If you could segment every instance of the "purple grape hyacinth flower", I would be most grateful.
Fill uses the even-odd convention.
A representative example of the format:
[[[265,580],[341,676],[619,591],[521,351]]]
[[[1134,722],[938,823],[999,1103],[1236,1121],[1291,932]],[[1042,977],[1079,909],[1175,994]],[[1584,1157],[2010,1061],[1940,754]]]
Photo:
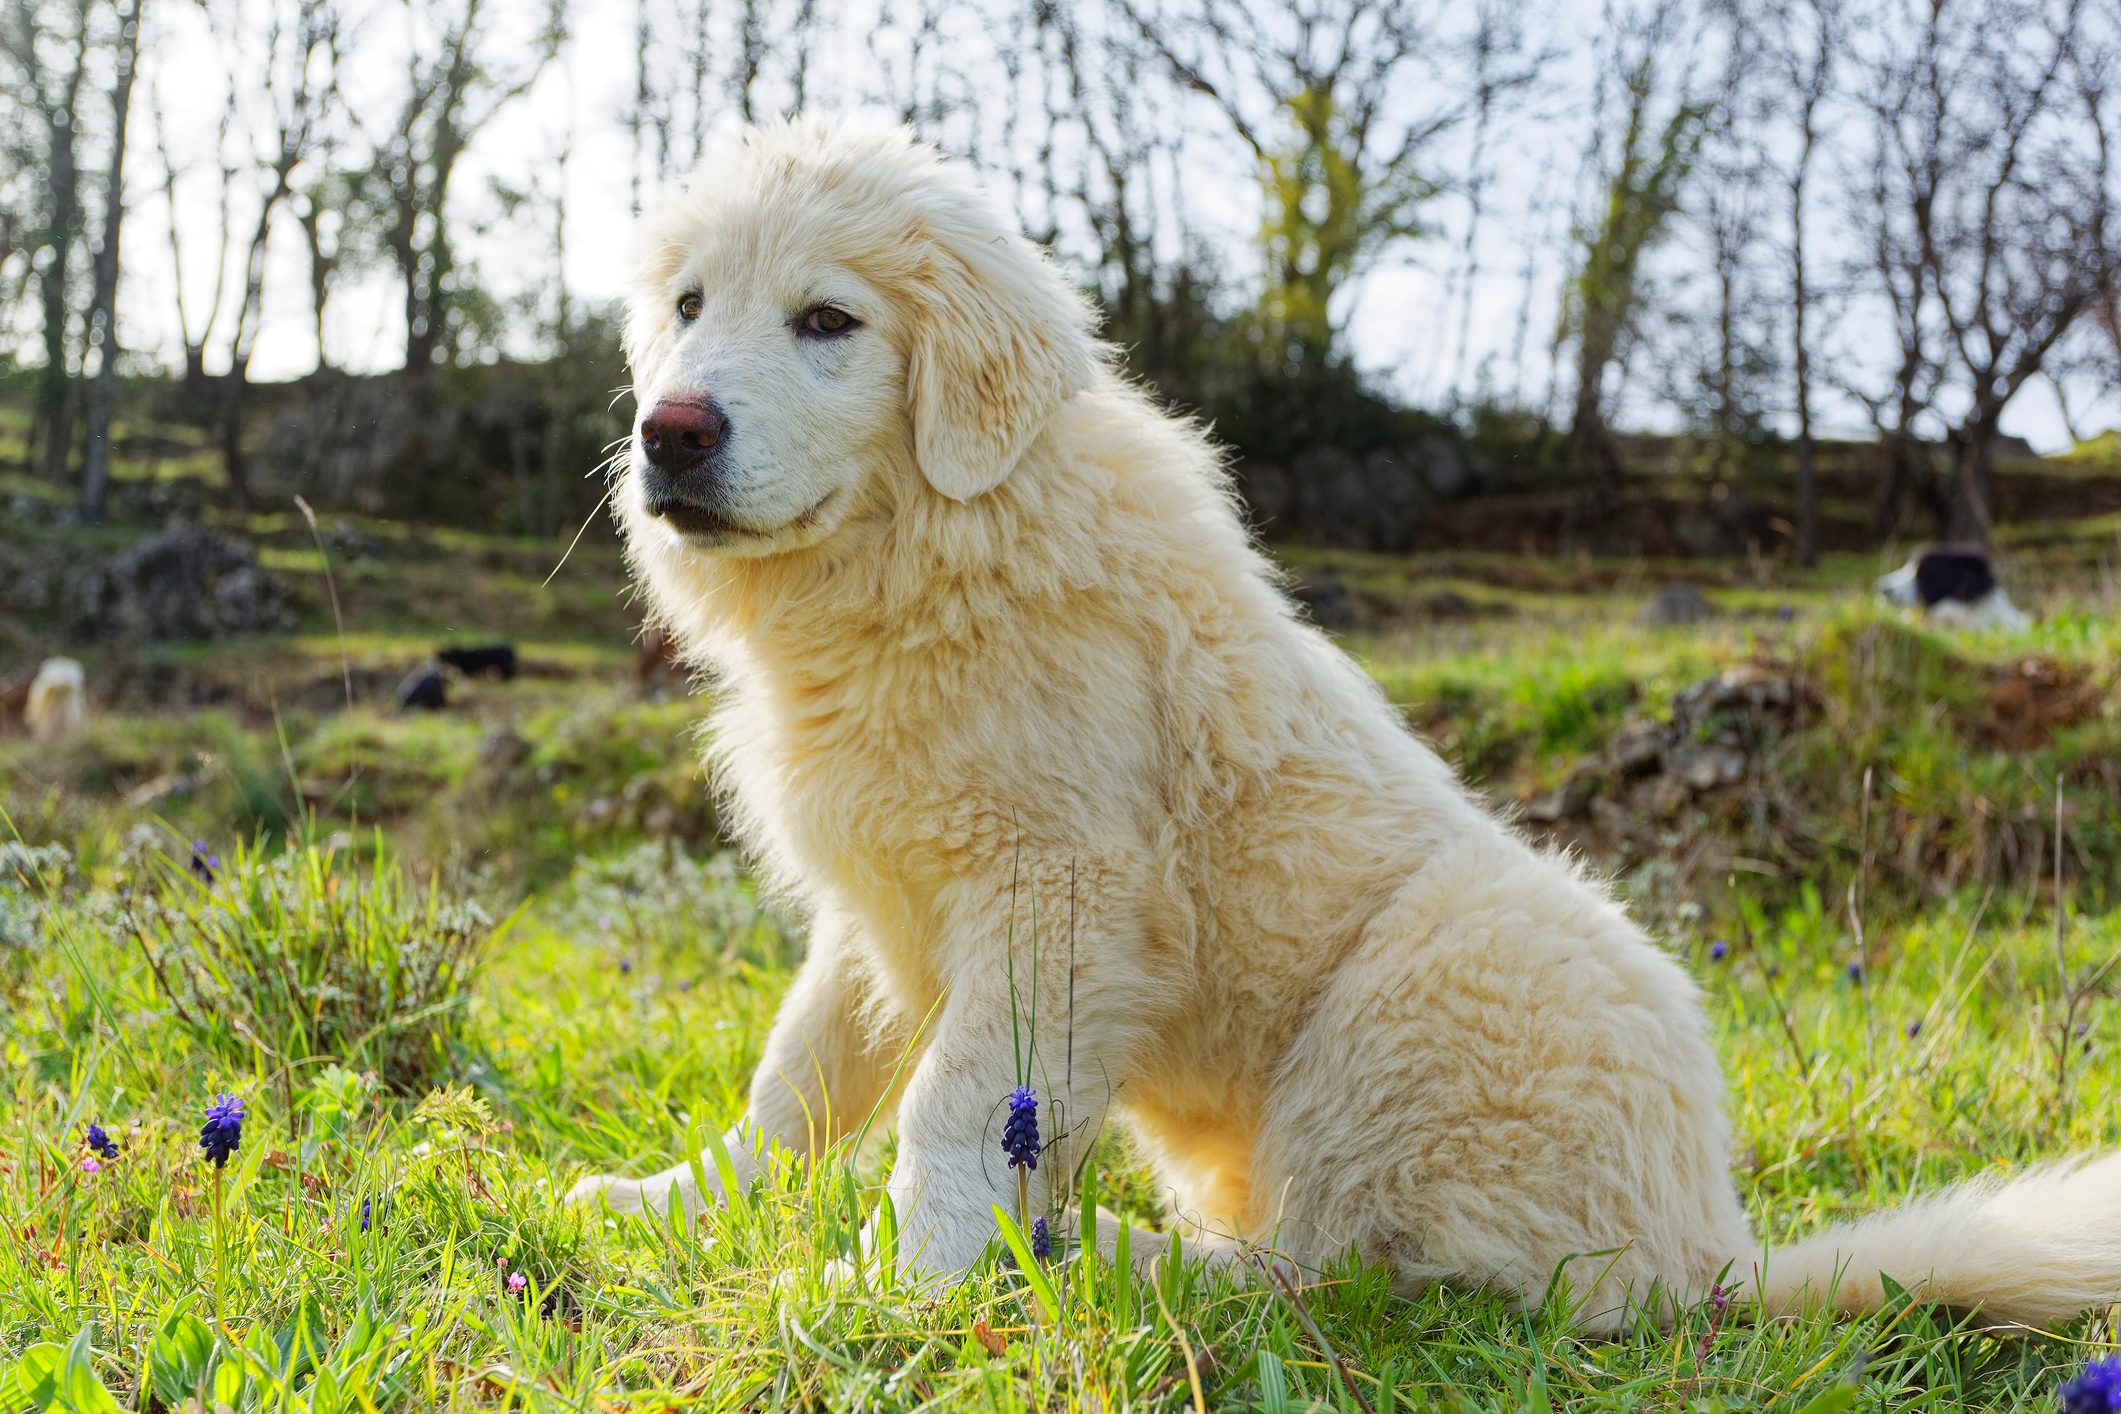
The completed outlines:
[[[1009,1115],[1004,1127],[1002,1145],[1011,1168],[1021,1167],[1035,1171],[1040,1151],[1036,1090],[1027,1086],[1019,1086],[1008,1095]]]
[[[86,1146],[90,1153],[105,1159],[115,1159],[119,1153],[118,1146],[99,1125],[92,1123],[86,1126],[85,1140]]]
[[[224,1168],[229,1157],[239,1148],[245,1113],[241,1100],[231,1093],[223,1093],[212,1102],[200,1131],[200,1147],[217,1169]]]
[[[1048,1219],[1043,1215],[1034,1220],[1031,1236],[1031,1249],[1034,1259],[1043,1262],[1049,1260],[1051,1253],[1051,1237]]]
[[[2064,1414],[2114,1414],[2121,1409],[2121,1356],[2112,1356],[2089,1362],[2078,1376],[2063,1386],[2060,1395]]]
[[[210,886],[215,882],[221,862],[218,856],[209,852],[204,840],[193,840],[191,848],[191,854],[188,867],[190,871],[203,884]]]
[[[1709,958],[1715,962],[1721,962],[1729,956],[1730,946],[1728,942],[1722,939],[1718,939],[1713,942],[1709,951]]]

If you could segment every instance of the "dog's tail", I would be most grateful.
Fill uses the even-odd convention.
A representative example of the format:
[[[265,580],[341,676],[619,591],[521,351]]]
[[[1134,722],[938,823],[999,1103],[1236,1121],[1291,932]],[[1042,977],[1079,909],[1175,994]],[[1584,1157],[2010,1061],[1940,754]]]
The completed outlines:
[[[1912,1200],[1898,1208],[1835,1227],[1765,1255],[1758,1274],[1760,1301],[1771,1314],[1790,1314],[1831,1309],[1845,1316],[1876,1311],[1886,1304],[1886,1276],[1920,1299],[1979,1311],[1989,1322],[2045,1328],[2090,1309],[2121,1302],[2121,1152],[2045,1165],[2006,1179],[1976,1178]]]

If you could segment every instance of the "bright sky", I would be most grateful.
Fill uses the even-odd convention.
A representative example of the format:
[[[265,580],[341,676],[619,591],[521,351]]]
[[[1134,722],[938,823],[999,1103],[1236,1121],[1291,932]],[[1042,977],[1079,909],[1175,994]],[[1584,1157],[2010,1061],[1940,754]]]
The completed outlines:
[[[1552,239],[1568,218],[1558,205],[1576,186],[1592,68],[1588,36],[1598,16],[1599,0],[1558,0],[1549,37],[1572,56],[1553,69],[1533,111],[1495,137],[1489,215],[1477,243],[1478,271],[1467,286],[1460,277],[1466,203],[1448,196],[1431,207],[1442,235],[1392,254],[1347,297],[1346,325],[1360,363],[1413,401],[1432,407],[1448,401],[1453,371],[1470,394],[1483,367],[1506,394],[1520,341],[1526,352],[1522,395],[1537,402],[1549,387],[1548,353],[1561,274]],[[624,123],[634,101],[633,6],[608,3],[569,6],[570,42],[529,93],[480,134],[460,166],[451,197],[460,255],[503,301],[550,281],[550,232],[526,217],[504,218],[492,194],[496,181],[518,190],[557,183],[565,152],[566,280],[577,302],[608,301],[620,288],[634,154]],[[231,62],[196,5],[151,6],[129,165],[122,341],[171,362],[181,347],[171,292],[175,285],[154,110],[158,104],[181,172],[177,229],[184,251],[183,287],[197,317],[212,295],[219,224],[212,152]],[[1242,147],[1219,133],[1205,109],[1194,109],[1181,199],[1187,226],[1230,254],[1220,263],[1240,278],[1253,268],[1249,237],[1257,225],[1256,188]],[[314,366],[306,260],[296,222],[282,214],[270,244],[264,315],[252,372],[262,380],[300,375]],[[333,363],[359,371],[394,367],[402,351],[401,289],[386,268],[343,282],[334,297],[326,338]],[[344,75],[352,112],[380,119],[405,46],[420,43],[406,7],[375,0],[356,29],[355,62]],[[858,25],[842,23],[814,66],[813,96],[859,91],[853,79],[879,64]],[[2048,450],[2068,443],[2051,389],[2040,383],[2019,395],[2005,428]],[[242,125],[263,145],[273,136],[252,81],[238,97]],[[1672,414],[1645,396],[1639,382],[1623,416],[1639,424],[1668,422]],[[255,194],[239,188],[233,221],[237,248],[255,220]],[[1863,425],[1853,406],[1825,408],[1827,428],[1854,433]],[[1471,289],[1467,347],[1459,349],[1457,291]],[[504,22],[527,26],[503,54],[523,46],[532,7],[511,6]],[[1675,273],[1685,262],[1686,246],[1676,242],[1661,263]],[[233,64],[239,73],[257,73],[263,59],[247,54]],[[1529,267],[1534,291],[1527,312],[1524,278]],[[1865,347],[1860,327],[1842,347]],[[616,367],[593,376],[623,381]]]

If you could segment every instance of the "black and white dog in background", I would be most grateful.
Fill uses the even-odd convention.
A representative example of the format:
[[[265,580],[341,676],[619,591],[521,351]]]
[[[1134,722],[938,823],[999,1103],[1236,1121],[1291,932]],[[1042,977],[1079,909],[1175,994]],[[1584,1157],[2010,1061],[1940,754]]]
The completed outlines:
[[[1940,623],[1971,628],[1998,628],[2016,631],[2030,626],[2030,619],[2013,604],[1998,582],[1986,550],[1976,545],[1931,545],[1917,550],[1904,566],[1876,581],[1877,592],[1888,602],[1905,607],[1919,607]]]

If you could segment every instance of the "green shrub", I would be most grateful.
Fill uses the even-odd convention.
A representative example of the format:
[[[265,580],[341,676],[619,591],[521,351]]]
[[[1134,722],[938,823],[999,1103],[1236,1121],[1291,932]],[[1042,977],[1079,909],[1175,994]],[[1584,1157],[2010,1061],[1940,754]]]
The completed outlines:
[[[6,981],[26,961],[42,933],[44,909],[73,876],[74,868],[71,852],[61,845],[32,846],[11,840],[0,843],[0,981]]]
[[[480,905],[458,895],[455,875],[439,871],[422,887],[410,881],[379,841],[365,875],[354,875],[337,851],[302,842],[270,853],[239,847],[225,862],[195,851],[187,860],[159,856],[127,919],[176,1025],[202,1049],[235,1065],[254,1062],[259,1051],[282,1063],[325,1057],[374,1071],[386,1086],[403,1092],[429,1083],[447,1068],[451,1045],[461,1039],[466,1002],[503,929]]]

